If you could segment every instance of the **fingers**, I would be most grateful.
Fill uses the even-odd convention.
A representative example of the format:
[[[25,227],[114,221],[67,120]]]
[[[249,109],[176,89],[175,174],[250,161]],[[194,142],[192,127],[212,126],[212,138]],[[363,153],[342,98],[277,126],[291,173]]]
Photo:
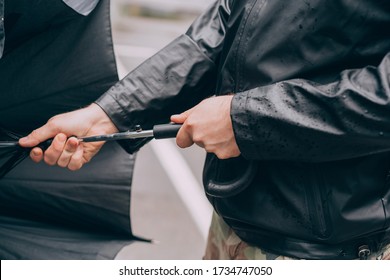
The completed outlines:
[[[59,134],[53,139],[52,143],[47,149],[44,154],[41,148],[37,147],[33,148],[30,153],[30,156],[33,161],[38,163],[39,162],[43,159],[47,164],[51,165],[55,165],[61,154],[67,140],[67,136],[63,134]],[[28,142],[26,141],[31,141],[31,143],[35,143],[33,139],[28,139],[25,136],[24,140],[20,139],[21,142],[26,143]],[[38,142],[36,145],[40,144]]]
[[[184,123],[191,113],[193,112],[194,108],[192,108],[180,114],[173,115],[171,116],[171,120],[172,122],[181,124]]]
[[[65,145],[67,141],[67,138],[65,134],[59,133],[61,134],[56,135],[52,142],[52,143],[47,149],[44,154],[44,161],[49,165],[55,165],[59,159],[64,149]]]
[[[74,161],[73,157],[78,149],[78,141],[76,138],[72,137],[73,138],[69,138],[63,146],[63,149],[57,161],[57,165],[61,167],[68,167],[72,159]]]
[[[84,152],[83,147],[82,145],[78,145],[75,152],[71,158],[71,159],[68,164],[68,169],[74,171],[79,169],[83,166],[84,162],[84,157],[83,159]]]
[[[25,137],[19,139],[19,144],[23,147],[32,147],[36,146],[40,143],[45,141],[46,140],[54,137],[57,133],[56,129],[52,126],[49,124],[47,124],[33,131],[28,135]]]
[[[186,121],[189,116],[190,116],[194,109],[195,108],[192,108],[180,114],[174,115],[171,116],[171,121],[175,123],[181,123],[183,124],[182,128],[178,131],[178,133],[176,137],[176,141],[177,145],[181,148],[185,148],[189,147],[194,144],[193,140],[192,139],[192,134],[189,129],[191,129]]]
[[[190,133],[186,125],[183,125],[179,131],[176,137],[176,144],[181,148],[186,148],[191,146],[195,143],[194,142],[192,138],[192,133]]]
[[[81,136],[85,136],[101,134],[110,134],[118,131],[116,127],[111,120],[99,106],[95,104],[91,104],[90,106],[74,111],[54,116],[46,124],[30,133],[29,135],[20,139],[19,143],[21,147],[32,148],[30,156],[33,161],[38,162],[43,160],[50,165],[57,165],[61,167],[67,167],[72,170],[79,169],[95,155],[103,144],[79,144],[79,142],[75,137],[67,139],[67,137],[74,135]],[[44,151],[37,146],[48,139],[53,139],[49,147]]]
[[[61,167],[66,167],[71,170],[77,170],[81,168],[83,164],[83,148],[75,137],[67,138],[65,134],[60,133],[54,138],[50,147],[46,150],[44,155],[41,149],[34,148],[30,155],[32,159],[36,162],[40,161],[43,158],[46,164],[51,165],[57,165]]]
[[[194,143],[204,149],[209,153],[214,153],[219,159],[225,159],[239,156],[240,152],[235,138],[230,115],[232,96],[226,95],[227,96],[222,96],[205,99],[193,108],[181,114],[174,115],[170,118],[174,122],[183,124],[176,137],[176,142],[179,147],[186,148],[194,144]]]
[[[37,163],[41,161],[43,158],[43,153],[42,149],[41,149],[37,147],[35,148],[33,148],[30,153],[30,156],[33,161]]]

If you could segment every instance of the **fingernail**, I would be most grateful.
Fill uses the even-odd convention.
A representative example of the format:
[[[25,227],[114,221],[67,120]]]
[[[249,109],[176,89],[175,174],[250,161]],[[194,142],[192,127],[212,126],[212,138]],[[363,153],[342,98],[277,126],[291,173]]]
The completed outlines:
[[[71,148],[76,149],[78,145],[78,142],[76,141],[69,141],[69,143],[71,147]]]
[[[35,156],[39,156],[40,154],[40,152],[36,150],[32,150],[32,154]]]

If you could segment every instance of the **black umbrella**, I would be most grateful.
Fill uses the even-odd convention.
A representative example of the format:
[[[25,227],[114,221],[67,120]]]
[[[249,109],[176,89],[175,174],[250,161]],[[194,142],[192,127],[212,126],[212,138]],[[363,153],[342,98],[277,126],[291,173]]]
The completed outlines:
[[[0,259],[93,259],[102,257],[112,259],[120,248],[137,239],[132,232],[130,213],[130,203],[134,162],[136,156],[127,153],[114,141],[106,144],[90,163],[76,173],[63,168],[34,163],[25,159],[31,150],[20,147],[17,142],[21,136],[46,123],[52,116],[84,107],[98,98],[118,81],[111,31],[110,12],[110,0],[101,0],[94,10],[87,16],[80,15],[59,0],[25,1],[5,0],[3,21],[6,31],[5,48],[0,61],[0,246]]]

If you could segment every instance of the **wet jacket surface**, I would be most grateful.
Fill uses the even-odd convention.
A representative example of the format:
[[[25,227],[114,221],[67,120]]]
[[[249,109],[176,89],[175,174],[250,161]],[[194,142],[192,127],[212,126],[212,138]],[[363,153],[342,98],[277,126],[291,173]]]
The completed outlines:
[[[382,245],[389,242],[390,210],[390,153],[390,87],[390,2],[377,0],[287,1],[222,1],[217,2],[193,23],[187,32],[137,68],[96,102],[103,108],[120,130],[128,130],[139,124],[144,128],[168,121],[171,114],[179,113],[209,96],[235,93],[232,103],[231,114],[236,140],[242,154],[239,158],[220,160],[211,154],[207,155],[204,172],[205,190],[214,208],[243,240],[274,253],[295,257],[315,259],[352,259],[373,250],[379,250]],[[238,192],[217,194],[210,188],[210,181],[230,183],[243,176],[249,167],[251,171]],[[127,142],[128,151],[137,151],[145,142]]]

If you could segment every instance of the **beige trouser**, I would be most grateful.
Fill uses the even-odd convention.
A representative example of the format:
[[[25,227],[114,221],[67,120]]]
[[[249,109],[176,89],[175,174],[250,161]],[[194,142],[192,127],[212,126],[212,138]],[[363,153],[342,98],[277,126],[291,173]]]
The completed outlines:
[[[292,260],[293,258],[269,253],[264,251],[257,247],[251,246],[241,240],[225,222],[214,211],[204,258],[206,260],[274,260]],[[379,252],[375,252],[370,255],[368,259],[373,260],[390,260],[390,243]]]

